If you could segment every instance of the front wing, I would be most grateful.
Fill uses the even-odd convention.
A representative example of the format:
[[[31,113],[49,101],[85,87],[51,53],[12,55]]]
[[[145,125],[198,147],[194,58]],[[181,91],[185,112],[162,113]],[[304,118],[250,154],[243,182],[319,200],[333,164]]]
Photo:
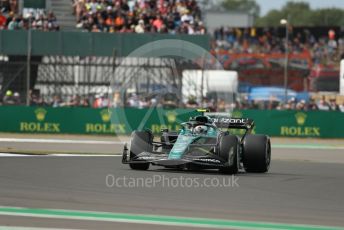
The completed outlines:
[[[195,168],[210,169],[217,169],[226,167],[230,166],[230,162],[226,162],[221,158],[214,154],[210,155],[186,155],[178,159],[169,159],[169,155],[167,153],[155,152],[143,152],[134,157],[130,160],[128,149],[124,148],[123,152],[122,163],[124,164],[128,164],[151,163],[152,165],[168,167],[169,168],[182,168],[189,169],[195,167]]]

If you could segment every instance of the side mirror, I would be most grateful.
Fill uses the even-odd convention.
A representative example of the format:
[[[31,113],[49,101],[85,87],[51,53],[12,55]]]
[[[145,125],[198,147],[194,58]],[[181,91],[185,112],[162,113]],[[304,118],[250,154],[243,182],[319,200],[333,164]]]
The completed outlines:
[[[170,131],[166,128],[162,128],[161,130],[161,134],[162,133]]]

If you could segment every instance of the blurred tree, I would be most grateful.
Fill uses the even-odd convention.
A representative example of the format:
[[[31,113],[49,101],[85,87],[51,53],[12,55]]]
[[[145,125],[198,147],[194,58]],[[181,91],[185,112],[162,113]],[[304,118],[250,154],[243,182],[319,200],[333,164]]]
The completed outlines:
[[[221,4],[223,8],[229,11],[238,11],[252,14],[253,15],[257,18],[259,16],[260,12],[260,7],[256,2],[255,0],[223,0]]]
[[[290,23],[294,26],[342,26],[344,22],[344,10],[338,8],[322,9],[311,10],[309,3],[303,2],[287,2],[285,6],[283,6],[281,10],[272,10],[268,12],[265,16],[259,18],[255,21],[256,26],[279,26],[281,18],[288,18],[288,14],[290,17]]]
[[[314,11],[311,15],[311,21],[313,26],[343,26],[344,24],[344,10],[337,8],[330,8],[326,9],[319,9]]]
[[[278,26],[279,23],[282,18],[287,18],[281,11],[277,10],[271,10],[264,16],[257,19],[256,18],[255,25],[258,26],[263,26],[261,27],[270,26]]]

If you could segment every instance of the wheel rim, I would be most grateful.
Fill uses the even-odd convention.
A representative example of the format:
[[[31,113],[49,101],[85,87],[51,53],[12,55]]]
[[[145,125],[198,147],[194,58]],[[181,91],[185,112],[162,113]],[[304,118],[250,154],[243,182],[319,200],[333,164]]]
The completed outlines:
[[[267,169],[269,169],[271,160],[271,147],[270,140],[268,140],[267,144],[266,159],[266,163]]]

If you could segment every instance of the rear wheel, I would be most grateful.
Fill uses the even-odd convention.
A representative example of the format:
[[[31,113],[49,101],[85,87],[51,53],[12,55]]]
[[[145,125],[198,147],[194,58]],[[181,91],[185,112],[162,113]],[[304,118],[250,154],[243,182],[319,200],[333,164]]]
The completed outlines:
[[[271,158],[271,145],[269,137],[265,135],[247,135],[244,140],[243,147],[243,164],[246,172],[264,173],[268,171],[270,166]]]
[[[234,174],[238,173],[239,166],[238,159],[239,143],[240,143],[237,136],[231,135],[225,135],[220,138],[219,147],[219,156],[229,164],[225,167],[220,169],[220,172],[228,174]]]
[[[153,136],[150,132],[144,131],[134,131],[132,134],[131,138],[130,155],[130,161],[134,158],[139,154],[143,152],[152,152],[152,148],[153,148],[152,144]],[[131,169],[138,170],[145,170],[149,169],[150,163],[130,163],[129,165]]]

